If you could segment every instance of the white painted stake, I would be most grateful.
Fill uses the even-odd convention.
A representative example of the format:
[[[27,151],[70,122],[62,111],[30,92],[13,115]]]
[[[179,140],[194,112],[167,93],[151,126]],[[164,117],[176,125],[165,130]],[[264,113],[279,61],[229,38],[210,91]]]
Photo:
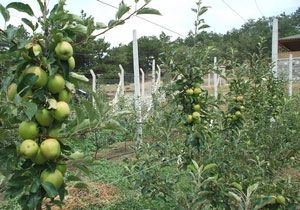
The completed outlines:
[[[161,78],[161,69],[159,65],[157,65],[158,70],[157,75],[157,88],[160,88]]]
[[[218,94],[218,77],[217,73],[214,72],[213,79],[214,77],[214,95],[217,100]],[[214,57],[214,68],[216,71],[217,67],[217,59],[218,58]]]
[[[141,95],[142,99],[144,97],[145,85],[144,87],[145,80],[145,76],[143,75],[145,75],[143,70],[144,69],[140,68],[141,76]]]
[[[93,70],[91,68],[90,72],[92,76],[92,90],[95,94],[96,92],[96,76]],[[95,108],[95,99],[93,95],[92,100],[93,105]]]
[[[137,128],[136,132],[137,136],[136,137],[136,141],[137,145],[140,145],[142,142],[142,120],[141,111],[140,86],[139,67],[138,47],[137,37],[136,32],[136,30],[133,30],[133,54],[134,74],[134,81],[135,87],[134,98],[134,102],[136,114],[136,118]]]
[[[121,91],[120,92],[121,96],[124,96],[125,88],[124,75],[125,75],[124,71],[125,73],[124,69],[120,63],[119,67],[121,71],[121,76],[120,80],[121,84]]]
[[[155,65],[155,59],[153,59],[152,64],[152,85],[151,89],[152,97],[155,93],[156,80]]]
[[[278,76],[278,19],[274,18],[273,23],[272,40],[272,58],[273,68],[272,70],[275,78],[279,77]]]
[[[120,94],[121,94],[121,90],[122,84],[121,85],[122,81],[121,79],[122,77],[122,73],[118,73],[119,78],[119,82],[115,95],[114,99],[112,100],[112,104],[114,105],[118,103]]]
[[[293,84],[293,56],[291,53],[289,56],[289,82],[288,95],[291,96],[292,96],[293,88],[292,90]]]

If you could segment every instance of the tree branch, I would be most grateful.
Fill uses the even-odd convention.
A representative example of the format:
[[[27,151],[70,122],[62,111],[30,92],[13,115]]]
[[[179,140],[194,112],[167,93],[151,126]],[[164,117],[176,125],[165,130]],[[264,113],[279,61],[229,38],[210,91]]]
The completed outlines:
[[[124,22],[131,18],[131,17],[135,15],[141,10],[149,4],[150,3],[145,3],[144,5],[139,8],[139,9],[134,11],[133,13],[129,13],[129,15],[125,18],[126,19],[120,20]],[[118,25],[116,25],[111,27],[110,27],[99,33],[91,37],[94,39],[99,36],[114,28],[116,26]]]

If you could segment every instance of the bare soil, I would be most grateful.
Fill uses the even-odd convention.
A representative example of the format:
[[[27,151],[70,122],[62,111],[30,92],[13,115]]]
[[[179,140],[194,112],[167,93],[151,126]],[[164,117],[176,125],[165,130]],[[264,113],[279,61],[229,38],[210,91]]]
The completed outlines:
[[[116,187],[105,184],[94,182],[88,182],[86,187],[84,188],[78,188],[73,186],[69,186],[68,185],[67,190],[69,194],[65,197],[63,208],[64,210],[81,209],[85,209],[89,206],[105,204],[111,202],[115,200],[119,197],[119,193],[117,188]],[[60,208],[56,206],[52,206],[50,210],[60,210]],[[46,204],[49,203],[49,200],[45,200],[43,209],[46,209]]]
[[[104,159],[116,161],[122,161],[126,159],[132,160],[134,157],[134,148],[135,142],[133,141],[128,141],[126,142],[119,142],[115,143],[108,148],[103,150],[99,151],[97,155],[97,159]]]

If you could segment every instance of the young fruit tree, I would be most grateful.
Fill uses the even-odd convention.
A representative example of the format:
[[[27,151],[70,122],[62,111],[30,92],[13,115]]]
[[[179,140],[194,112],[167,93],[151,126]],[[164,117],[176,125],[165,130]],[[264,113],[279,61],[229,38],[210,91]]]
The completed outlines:
[[[18,139],[14,142],[17,148],[16,152],[6,156],[14,158],[13,165],[10,170],[6,192],[8,197],[17,198],[23,209],[42,209],[44,202],[48,209],[53,205],[62,206],[66,191],[65,175],[67,170],[67,162],[71,157],[72,148],[66,145],[63,139],[60,135],[60,131],[67,126],[76,115],[72,109],[72,98],[75,93],[75,80],[87,81],[87,78],[72,71],[76,68],[76,62],[73,56],[74,52],[73,46],[79,43],[81,44],[100,35],[116,26],[125,23],[123,22],[136,14],[160,14],[157,10],[146,7],[151,1],[145,1],[142,6],[130,14],[130,7],[121,1],[115,19],[106,24],[95,22],[92,17],[81,17],[70,13],[64,9],[65,0],[60,0],[51,10],[48,6],[49,1],[41,0],[36,0],[40,11],[35,11],[27,4],[19,2],[12,2],[5,6],[0,4],[0,12],[7,23],[10,18],[10,10],[13,9],[31,16],[31,19],[21,18],[26,27],[22,25],[18,27],[8,25],[4,30],[0,29],[1,34],[7,42],[7,55],[11,56],[9,61],[11,65],[7,67],[8,75],[5,80],[6,88],[6,93],[8,116],[12,116],[18,124]],[[31,33],[25,30],[30,29]],[[102,30],[96,34],[97,30]]]

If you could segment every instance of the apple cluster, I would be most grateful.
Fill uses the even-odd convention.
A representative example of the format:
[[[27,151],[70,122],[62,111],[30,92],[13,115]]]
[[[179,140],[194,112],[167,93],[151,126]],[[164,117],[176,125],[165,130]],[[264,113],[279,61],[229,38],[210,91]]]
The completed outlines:
[[[70,114],[70,109],[69,105],[72,95],[70,91],[66,86],[66,81],[63,76],[63,71],[59,69],[55,74],[50,76],[50,69],[41,64],[28,64],[22,72],[20,77],[24,77],[29,74],[34,75],[36,79],[30,88],[24,88],[18,91],[18,84],[13,83],[8,87],[7,94],[7,99],[13,102],[18,94],[24,101],[30,101],[34,103],[38,103],[33,100],[34,93],[43,89],[45,96],[45,101],[37,104],[38,109],[33,119],[29,119],[25,120],[19,124],[19,134],[23,141],[22,142],[19,147],[19,153],[25,158],[31,160],[33,164],[41,166],[42,164],[44,166],[40,176],[42,182],[50,182],[57,190],[61,187],[64,181],[64,174],[66,171],[66,164],[61,157],[61,144],[59,138],[59,133],[62,124]],[[73,56],[73,49],[71,44],[65,41],[61,41],[56,45],[54,54],[57,61],[53,64],[59,66],[58,63],[63,62],[67,62],[69,70],[73,70],[75,67],[75,60]],[[31,44],[25,48],[35,57],[39,56],[45,58],[42,56],[43,50],[40,44],[36,43],[29,43]],[[55,169],[48,167],[49,163],[53,163],[56,165]]]
[[[187,97],[191,98],[192,102],[193,100],[192,110],[193,112],[189,114],[188,114],[187,118],[187,122],[190,124],[196,123],[200,122],[201,116],[201,107],[199,99],[199,95],[203,92],[202,91],[200,83],[196,83],[192,86],[194,87],[190,87],[184,91]]]
[[[226,119],[229,124],[231,124],[240,123],[243,119],[243,114],[245,110],[244,101],[244,97],[241,95],[237,95],[239,96],[234,96],[231,104],[227,116],[226,114]]]

